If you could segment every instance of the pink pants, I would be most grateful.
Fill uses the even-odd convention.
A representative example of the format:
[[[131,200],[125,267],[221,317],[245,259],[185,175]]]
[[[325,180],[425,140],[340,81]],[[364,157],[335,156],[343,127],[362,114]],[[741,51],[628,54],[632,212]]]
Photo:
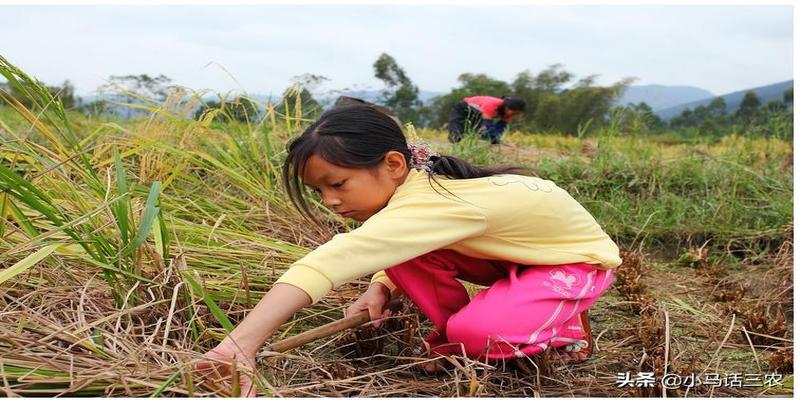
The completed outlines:
[[[435,324],[435,329],[426,339],[432,352],[442,354],[464,354],[474,358],[502,359],[522,357],[539,353],[549,346],[560,347],[584,339],[579,314],[590,307],[614,280],[614,270],[602,270],[591,264],[582,263],[551,266],[526,266],[506,261],[485,260],[468,257],[451,250],[437,250],[387,269],[386,274],[421,310]],[[479,292],[471,301],[465,288],[457,279],[489,287]]]

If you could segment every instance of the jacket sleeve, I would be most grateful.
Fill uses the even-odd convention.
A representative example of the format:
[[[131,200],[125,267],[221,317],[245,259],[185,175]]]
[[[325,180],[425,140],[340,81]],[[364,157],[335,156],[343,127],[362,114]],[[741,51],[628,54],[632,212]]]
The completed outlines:
[[[370,284],[378,282],[383,284],[392,291],[395,290],[396,286],[391,280],[385,272],[385,270],[381,270],[374,274],[371,279]]]
[[[475,206],[444,193],[424,195],[425,200],[412,202],[405,199],[390,204],[363,223],[361,227],[349,232],[336,235],[329,241],[295,262],[276,282],[291,284],[305,291],[315,303],[333,289],[348,281],[372,274],[440,248],[483,233],[487,227],[484,214]]]

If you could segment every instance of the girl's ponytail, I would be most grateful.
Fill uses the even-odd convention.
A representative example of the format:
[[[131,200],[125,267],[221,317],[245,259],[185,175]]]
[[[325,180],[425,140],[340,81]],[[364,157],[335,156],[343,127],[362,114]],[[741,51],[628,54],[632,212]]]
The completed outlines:
[[[473,165],[466,161],[456,157],[441,155],[443,156],[432,156],[431,159],[432,164],[430,168],[433,175],[442,176],[452,179],[467,179],[485,177],[501,174],[526,174],[530,172],[528,169],[521,167],[482,167]]]

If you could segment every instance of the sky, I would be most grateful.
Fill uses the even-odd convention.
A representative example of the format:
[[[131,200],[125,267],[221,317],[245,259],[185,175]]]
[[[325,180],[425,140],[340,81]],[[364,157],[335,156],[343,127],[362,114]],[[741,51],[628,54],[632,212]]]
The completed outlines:
[[[91,95],[110,75],[165,74],[177,84],[197,90],[207,89],[221,93],[232,91],[263,95],[280,95],[296,76],[309,72],[329,78],[316,92],[347,89],[382,89],[384,85],[373,76],[372,64],[384,51],[392,56],[421,90],[447,92],[458,85],[458,76],[463,73],[482,73],[507,82],[526,69],[535,74],[557,62],[578,78],[595,75],[599,84],[611,84],[627,77],[637,78],[633,85],[657,84],[700,87],[717,95],[793,79],[793,8],[788,5],[670,5],[662,6],[630,5],[436,5],[310,5],[296,6],[280,5],[124,6],[120,5],[26,6],[0,5],[0,54],[27,73],[51,85],[68,79],[76,86],[78,95]]]

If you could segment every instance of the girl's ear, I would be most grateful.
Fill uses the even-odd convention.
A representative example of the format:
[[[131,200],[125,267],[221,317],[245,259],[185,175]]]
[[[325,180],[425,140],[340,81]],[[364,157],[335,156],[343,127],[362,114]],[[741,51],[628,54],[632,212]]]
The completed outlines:
[[[403,154],[397,151],[389,151],[384,158],[384,162],[385,166],[388,170],[389,174],[392,178],[399,178],[404,177],[407,170],[407,165],[405,157]]]

